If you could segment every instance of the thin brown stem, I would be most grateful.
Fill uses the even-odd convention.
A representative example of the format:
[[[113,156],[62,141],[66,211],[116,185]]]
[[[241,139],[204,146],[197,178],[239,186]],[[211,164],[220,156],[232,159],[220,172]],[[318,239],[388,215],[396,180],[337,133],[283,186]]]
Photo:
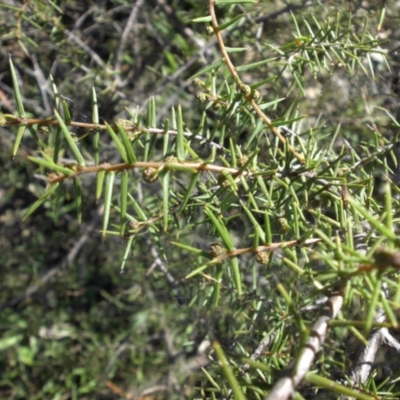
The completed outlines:
[[[254,96],[251,92],[250,88],[242,82],[237,72],[235,67],[230,58],[225,46],[217,20],[214,7],[214,0],[209,0],[209,10],[212,21],[212,25],[223,59],[229,70],[231,75],[244,97],[256,113],[272,132],[282,143],[286,144],[286,139],[274,125],[271,120],[260,108],[256,102]],[[304,156],[297,152],[293,146],[289,145],[288,148],[297,159],[302,163],[304,163]]]
[[[272,252],[280,248],[288,248],[298,246],[300,245],[305,246],[310,246],[315,244],[321,242],[321,238],[311,238],[303,241],[299,240],[293,240],[281,242],[272,243],[268,245],[263,245],[256,247],[252,247],[236,249],[222,254],[216,258],[216,262],[218,263],[222,261],[227,258],[231,258],[245,254],[251,253],[256,254],[262,252],[268,251]]]
[[[165,168],[175,170],[190,169],[197,173],[207,171],[218,173],[224,172],[236,176],[240,175],[245,176],[251,176],[255,174],[249,171],[242,171],[239,169],[210,164],[206,164],[202,162],[194,162],[171,163],[162,161],[160,162],[155,162],[152,161],[148,162],[125,163],[117,164],[103,164],[95,166],[89,166],[87,167],[74,165],[75,171],[69,175],[63,174],[59,175],[53,174],[49,177],[49,182],[52,184],[65,181],[66,179],[73,178],[83,175],[93,173],[97,173],[101,171],[112,172],[120,172],[125,170],[145,168],[153,168],[159,171]]]

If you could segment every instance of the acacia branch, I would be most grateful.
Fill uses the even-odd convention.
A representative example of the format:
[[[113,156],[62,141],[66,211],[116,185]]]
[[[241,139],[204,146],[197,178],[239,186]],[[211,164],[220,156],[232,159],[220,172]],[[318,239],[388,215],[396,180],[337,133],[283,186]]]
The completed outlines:
[[[126,163],[114,164],[109,164],[105,163],[95,166],[82,166],[74,165],[72,174],[62,174],[58,175],[53,173],[49,175],[49,182],[53,184],[58,182],[62,182],[70,178],[76,178],[82,175],[101,172],[99,171],[112,172],[119,172],[132,169],[148,168],[152,168],[156,170],[156,174],[167,168],[173,170],[184,170],[188,171],[192,170],[196,173],[208,171],[218,173],[227,173],[236,177],[240,175],[248,177],[257,174],[254,172],[246,171],[236,168],[232,168],[211,164],[207,164],[203,162],[170,162],[162,161],[158,162],[152,161],[147,162]],[[275,176],[275,170],[270,174]]]
[[[237,72],[235,67],[230,58],[225,46],[217,20],[214,7],[214,0],[209,0],[209,10],[212,21],[212,26],[224,61],[239,90],[240,90],[244,97],[259,117],[268,127],[275,136],[284,144],[287,142],[285,138],[277,128],[273,124],[271,120],[260,108],[256,102],[255,97],[257,97],[250,87],[242,82]],[[296,158],[302,163],[304,163],[304,156],[297,152],[293,146],[288,145],[289,149]]]

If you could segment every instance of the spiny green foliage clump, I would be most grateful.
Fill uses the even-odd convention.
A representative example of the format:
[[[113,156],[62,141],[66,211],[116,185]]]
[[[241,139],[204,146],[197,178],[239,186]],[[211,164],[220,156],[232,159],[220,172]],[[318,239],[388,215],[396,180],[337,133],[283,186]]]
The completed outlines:
[[[334,3],[283,7],[269,11],[264,3],[219,1],[207,4],[170,7],[159,1],[160,13],[151,24],[146,18],[150,6],[141,3],[131,6],[131,18],[156,30],[155,38],[161,40],[170,17],[179,28],[163,52],[163,62],[142,70],[123,42],[136,29],[128,19],[120,41],[106,41],[116,52],[114,65],[111,55],[107,64],[88,44],[79,47],[90,60],[88,68],[74,62],[75,53],[60,49],[74,66],[73,72],[88,69],[78,82],[87,88],[86,99],[90,98],[90,117],[78,121],[79,109],[72,109],[67,91],[59,89],[57,74],[48,78],[52,95],[46,94],[49,115],[37,115],[24,97],[20,62],[10,56],[9,67],[16,110],[1,113],[1,127],[15,133],[12,155],[18,159],[25,147],[37,181],[32,178],[36,199],[25,209],[24,218],[32,218],[41,211],[56,224],[68,215],[85,224],[102,215],[99,240],[121,237],[122,251],[112,247],[104,274],[102,259],[87,257],[85,268],[72,255],[67,264],[80,266],[81,271],[96,278],[96,269],[107,282],[84,306],[70,302],[68,310],[76,316],[60,315],[53,332],[39,323],[32,328],[29,343],[24,343],[27,316],[20,315],[21,330],[11,329],[2,342],[11,361],[5,363],[13,372],[0,384],[8,390],[14,384],[22,394],[40,391],[23,387],[14,374],[18,361],[24,377],[42,385],[40,396],[83,396],[118,394],[130,399],[152,390],[161,392],[161,398],[267,398],[287,368],[295,385],[286,394],[311,398],[316,392],[370,399],[377,395],[390,399],[398,390],[398,384],[383,373],[356,380],[351,377],[354,342],[361,350],[374,328],[396,328],[400,293],[397,224],[399,206],[396,146],[398,122],[388,103],[377,95],[390,63],[381,33],[386,16],[394,12],[388,5],[350,11]],[[145,79],[136,83],[145,92],[155,92],[145,103],[122,95],[125,86],[130,90],[136,74],[122,75],[127,67]],[[49,372],[35,376],[52,354],[69,360],[56,369],[65,377],[58,379]],[[80,43],[73,30],[66,32],[59,18],[48,37],[65,34],[69,42]],[[25,27],[43,26],[19,7],[3,7],[17,12]],[[77,280],[65,278],[78,298],[91,290]],[[124,106],[112,117],[104,105],[106,96]],[[144,56],[133,45],[133,51],[143,62],[155,39],[145,36]],[[54,354],[47,341],[61,338],[75,344],[76,350],[55,344]],[[36,287],[23,298],[29,298],[49,280],[44,267]],[[29,31],[18,40],[27,58],[36,53],[27,47]],[[182,71],[174,91],[164,83]],[[114,8],[101,15],[93,8],[91,12],[108,20]],[[158,84],[150,90],[149,70]],[[84,360],[96,356],[95,369]],[[53,4],[53,15],[62,15],[62,10]],[[6,319],[10,325],[16,317],[9,312]],[[192,40],[197,46],[194,51],[184,40]],[[40,2],[34,8],[45,18]],[[108,82],[107,88],[97,83],[103,79]],[[398,368],[389,359],[387,368]],[[93,320],[101,326],[97,334]],[[83,255],[89,246],[79,248]],[[59,290],[66,290],[60,279]]]

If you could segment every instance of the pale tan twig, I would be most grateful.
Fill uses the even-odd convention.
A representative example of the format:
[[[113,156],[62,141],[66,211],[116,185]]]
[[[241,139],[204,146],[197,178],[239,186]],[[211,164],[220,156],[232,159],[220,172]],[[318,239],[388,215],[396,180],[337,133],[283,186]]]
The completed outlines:
[[[261,341],[254,352],[251,354],[250,359],[254,361],[261,357],[262,354],[265,353],[266,349],[271,346],[276,336],[276,332],[275,334],[274,332],[268,336]],[[241,376],[244,376],[250,367],[250,365],[246,363],[242,366],[241,371]]]
[[[325,340],[327,333],[329,321],[337,316],[343,304],[343,297],[342,290],[340,290],[331,294],[325,306],[322,314],[316,320],[312,327],[310,336],[302,349],[299,357],[296,362],[295,366],[288,377],[287,375],[276,382],[266,400],[284,400],[288,399],[294,394],[295,390],[311,367],[316,355],[321,348]]]
[[[398,352],[400,352],[400,344],[390,334],[387,328],[380,328],[372,331],[368,338],[368,344],[361,353],[351,373],[349,385],[355,387],[366,383],[371,373],[377,353],[382,344],[385,343],[396,350]],[[377,309],[377,314],[373,322],[382,323],[386,321],[386,315],[383,309]],[[385,296],[387,290],[387,286],[384,282],[382,289],[382,296]],[[341,400],[347,399],[348,400],[353,400],[354,397],[341,396]]]
[[[368,338],[368,344],[363,350],[359,357],[351,374],[350,383],[351,386],[357,386],[366,382],[371,372],[375,359],[377,353],[379,349],[382,342],[383,336],[382,334],[383,330],[387,330],[387,328],[380,328],[372,332]],[[386,316],[383,310],[378,310],[379,314],[374,320],[374,322],[382,322],[386,321]]]

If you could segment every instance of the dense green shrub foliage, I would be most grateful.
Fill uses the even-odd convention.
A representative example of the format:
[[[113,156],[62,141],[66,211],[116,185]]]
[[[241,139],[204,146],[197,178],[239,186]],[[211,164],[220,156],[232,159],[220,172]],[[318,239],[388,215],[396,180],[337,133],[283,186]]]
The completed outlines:
[[[23,3],[12,0],[0,3],[1,56],[0,61],[1,214],[0,373],[0,397],[14,399],[195,399],[374,398],[395,399],[399,397],[396,329],[400,296],[400,242],[396,231],[399,215],[398,60],[398,2],[228,1],[27,1]]]

